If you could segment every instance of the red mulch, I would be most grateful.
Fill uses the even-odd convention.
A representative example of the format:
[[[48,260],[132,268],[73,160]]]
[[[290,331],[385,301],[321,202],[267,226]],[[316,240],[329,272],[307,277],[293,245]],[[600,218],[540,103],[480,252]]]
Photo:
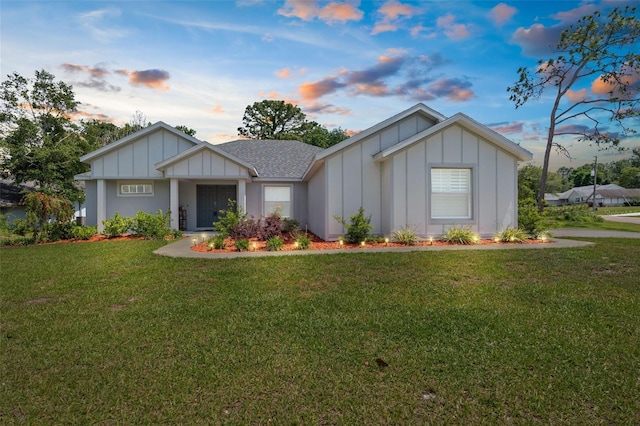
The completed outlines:
[[[328,242],[309,232],[311,242],[309,250],[332,250],[337,249],[376,248],[392,248],[407,247],[403,244],[391,242],[387,243],[367,243],[363,246],[359,244],[351,244],[344,242],[342,247],[338,241]],[[227,238],[225,241],[225,249],[217,250],[209,247],[207,241],[201,242],[191,247],[192,251],[200,252],[223,253],[236,252],[233,239]],[[536,244],[548,242],[548,241],[528,239],[521,243],[512,243],[496,242],[492,240],[480,240],[476,245],[527,244]],[[267,251],[266,246],[266,241],[260,241],[256,239],[250,239],[249,246],[249,251]],[[419,241],[412,247],[433,246],[438,246],[457,245],[441,241],[435,240],[431,241]],[[283,246],[282,251],[294,251],[298,249],[294,245],[295,239],[288,237],[283,237]]]

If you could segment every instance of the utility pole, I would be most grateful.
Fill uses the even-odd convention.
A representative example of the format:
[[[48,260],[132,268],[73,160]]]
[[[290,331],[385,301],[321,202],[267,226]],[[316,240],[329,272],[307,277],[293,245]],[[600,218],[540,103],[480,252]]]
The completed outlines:
[[[596,208],[596,197],[597,177],[597,167],[598,163],[597,162],[597,156],[595,156],[595,162],[593,174],[594,178],[594,183],[592,201],[593,212],[595,213],[597,209]]]

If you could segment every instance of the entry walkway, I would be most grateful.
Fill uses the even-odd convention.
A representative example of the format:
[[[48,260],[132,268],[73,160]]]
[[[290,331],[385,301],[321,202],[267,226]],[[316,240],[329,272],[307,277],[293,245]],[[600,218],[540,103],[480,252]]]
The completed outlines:
[[[244,252],[234,252],[216,253],[191,251],[192,236],[188,236],[180,240],[162,247],[153,253],[176,258],[207,258],[211,259],[232,258],[250,258],[272,256],[289,256],[323,254],[358,253],[401,252],[457,250],[502,250],[525,249],[529,250],[553,248],[564,248],[588,246],[594,243],[588,242],[554,238],[545,243],[533,244],[521,244],[467,245],[425,246],[400,247],[388,248],[341,249],[329,250],[313,250]],[[575,236],[588,236],[586,235],[571,235]]]

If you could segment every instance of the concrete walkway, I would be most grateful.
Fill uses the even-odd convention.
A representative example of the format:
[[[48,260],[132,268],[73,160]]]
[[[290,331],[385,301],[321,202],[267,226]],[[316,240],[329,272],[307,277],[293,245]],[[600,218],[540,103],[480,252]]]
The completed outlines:
[[[409,247],[350,249],[280,251],[238,252],[213,253],[192,251],[190,248],[192,244],[191,235],[175,242],[162,247],[153,253],[176,258],[204,258],[213,259],[236,258],[251,258],[271,256],[287,256],[348,253],[357,253],[402,252],[460,250],[484,250],[529,249],[563,248],[588,246],[594,244],[589,242],[559,239],[554,238],[545,243],[535,244],[521,244],[467,245],[427,246]]]

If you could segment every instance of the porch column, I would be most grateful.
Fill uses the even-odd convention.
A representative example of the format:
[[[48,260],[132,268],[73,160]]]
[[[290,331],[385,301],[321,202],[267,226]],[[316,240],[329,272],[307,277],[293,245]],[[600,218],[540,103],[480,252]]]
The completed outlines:
[[[245,180],[240,179],[239,181],[238,179],[237,194],[237,206],[242,208],[244,212],[247,212],[246,197],[246,184]]]
[[[170,217],[171,221],[170,226],[174,229],[179,229],[179,180],[173,177],[170,181],[170,206],[169,206],[171,214]]]
[[[96,187],[97,209],[97,218],[96,216],[97,224],[97,229],[98,233],[104,232],[104,226],[102,222],[107,219],[106,184],[106,180],[102,179],[98,179]]]

